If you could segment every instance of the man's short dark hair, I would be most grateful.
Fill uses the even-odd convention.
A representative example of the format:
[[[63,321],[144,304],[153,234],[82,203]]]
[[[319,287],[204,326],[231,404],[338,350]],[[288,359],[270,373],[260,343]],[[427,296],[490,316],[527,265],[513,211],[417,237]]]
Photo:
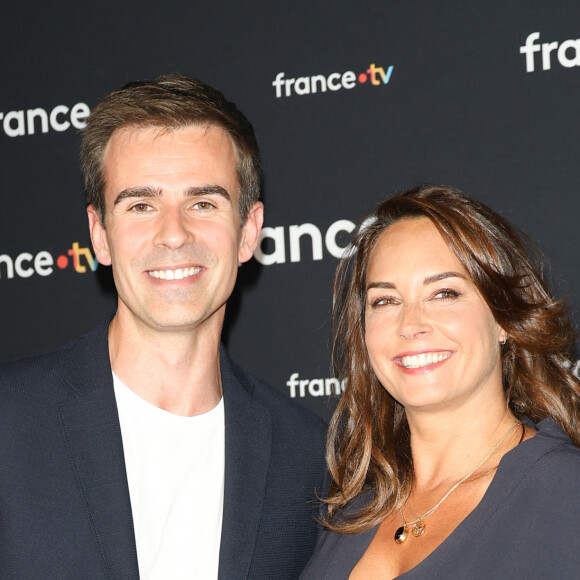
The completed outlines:
[[[239,211],[243,223],[249,210],[260,197],[261,181],[260,153],[252,125],[233,103],[227,100],[221,92],[196,79],[175,74],[158,77],[150,81],[132,82],[106,96],[92,111],[83,134],[81,149],[81,163],[87,196],[87,204],[94,206],[104,225],[105,217],[105,181],[103,163],[104,152],[111,137],[116,130],[123,128],[139,128],[156,127],[169,130],[193,126],[219,126],[229,134],[234,146],[237,176],[240,185],[239,200]]]

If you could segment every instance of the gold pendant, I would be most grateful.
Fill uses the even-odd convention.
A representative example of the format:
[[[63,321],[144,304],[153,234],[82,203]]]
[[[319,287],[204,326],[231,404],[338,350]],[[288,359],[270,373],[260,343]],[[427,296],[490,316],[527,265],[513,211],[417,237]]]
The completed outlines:
[[[422,536],[425,532],[426,524],[422,521],[424,520],[420,520],[414,524],[412,528],[412,534],[414,537],[418,537]]]
[[[403,543],[407,538],[408,534],[407,526],[405,525],[400,527],[396,530],[394,537],[395,543],[399,544]]]

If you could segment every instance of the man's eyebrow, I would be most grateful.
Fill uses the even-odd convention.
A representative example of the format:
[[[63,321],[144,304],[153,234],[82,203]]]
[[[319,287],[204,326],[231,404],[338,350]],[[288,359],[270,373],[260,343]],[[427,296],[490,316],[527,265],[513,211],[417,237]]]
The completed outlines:
[[[454,272],[450,271],[436,274],[426,277],[423,282],[424,285],[428,285],[435,282],[441,281],[441,280],[453,277],[457,277],[463,279],[467,277],[459,272]],[[396,285],[391,282],[385,281],[383,282],[372,282],[367,285],[367,291],[373,288],[388,289],[396,289]]]
[[[114,205],[116,205],[125,199],[132,198],[146,198],[157,197],[161,196],[161,190],[158,188],[149,187],[145,186],[146,187],[137,186],[139,187],[132,187],[122,190],[117,196],[114,201]]]
[[[115,199],[114,205],[116,205],[125,199],[132,198],[149,198],[162,196],[162,192],[160,188],[145,186],[138,186],[136,187],[132,187],[122,190]],[[189,187],[185,191],[183,196],[190,197],[209,195],[218,195],[223,197],[229,201],[231,201],[231,197],[227,191],[222,187],[218,185],[206,185],[202,186]]]
[[[222,187],[218,185],[204,185],[200,186],[190,187],[185,190],[185,195],[191,197],[209,195],[218,195],[223,197],[229,201],[231,201],[231,197],[227,190]]]

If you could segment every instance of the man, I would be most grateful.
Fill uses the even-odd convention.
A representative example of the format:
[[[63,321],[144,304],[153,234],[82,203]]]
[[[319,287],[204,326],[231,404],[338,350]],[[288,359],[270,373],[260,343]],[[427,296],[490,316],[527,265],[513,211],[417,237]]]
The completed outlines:
[[[237,578],[271,579],[297,578],[312,551],[316,537],[316,494],[324,490],[323,423],[235,365],[219,345],[226,303],[233,289],[238,266],[252,257],[262,224],[263,208],[259,200],[259,153],[251,125],[221,93],[196,80],[174,75],[128,85],[105,98],[91,113],[81,147],[91,238],[99,263],[112,266],[119,304],[113,319],[55,353],[5,365],[0,372],[0,577],[24,579]]]

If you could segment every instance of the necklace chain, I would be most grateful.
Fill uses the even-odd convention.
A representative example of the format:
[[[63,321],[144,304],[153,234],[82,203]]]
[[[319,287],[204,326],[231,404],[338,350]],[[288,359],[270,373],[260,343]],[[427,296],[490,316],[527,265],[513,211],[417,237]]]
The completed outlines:
[[[425,528],[424,520],[435,512],[440,506],[460,485],[466,481],[485,464],[501,445],[509,436],[517,426],[523,424],[519,421],[515,421],[509,428],[496,444],[490,449],[482,460],[477,464],[475,468],[468,473],[453,485],[447,492],[435,505],[420,516],[414,513],[410,506],[408,506],[411,513],[416,519],[407,522],[404,518],[402,508],[399,508],[399,513],[403,522],[403,526],[396,531],[395,538],[396,543],[401,543],[407,538],[407,526],[413,526],[412,534],[417,537],[424,534]]]

